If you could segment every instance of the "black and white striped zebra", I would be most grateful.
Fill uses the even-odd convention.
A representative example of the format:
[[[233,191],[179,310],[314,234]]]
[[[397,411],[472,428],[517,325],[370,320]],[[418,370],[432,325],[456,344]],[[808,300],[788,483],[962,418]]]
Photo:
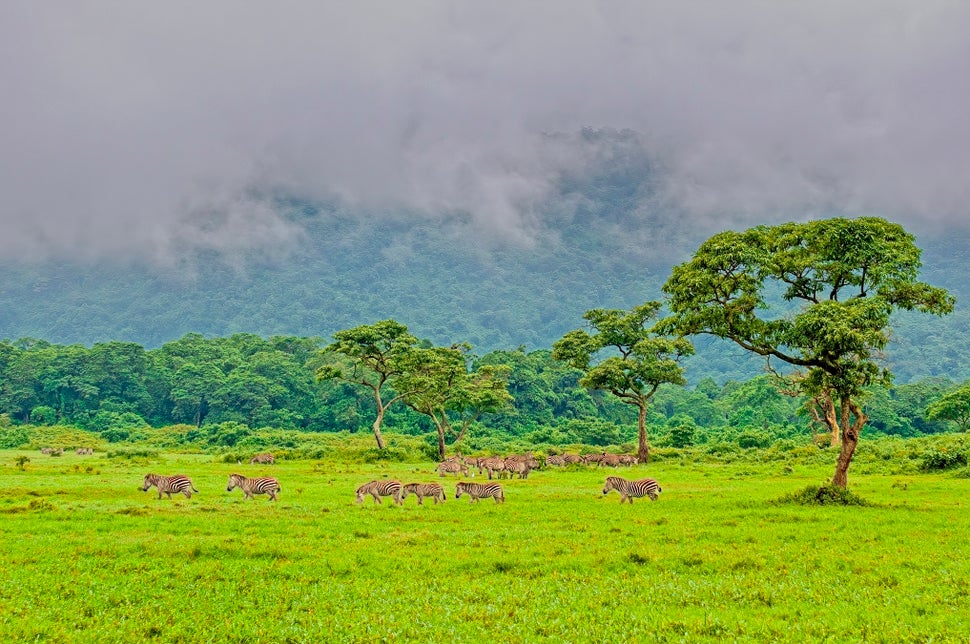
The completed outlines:
[[[226,491],[229,492],[238,487],[244,492],[244,500],[248,498],[255,498],[255,494],[267,494],[272,501],[278,501],[277,495],[281,490],[281,486],[277,479],[270,477],[259,477],[249,478],[239,474],[230,474],[229,477]]]
[[[496,503],[505,503],[505,498],[504,491],[499,483],[492,482],[479,484],[478,483],[460,482],[456,484],[455,498],[460,498],[462,494],[467,494],[471,502],[479,501],[482,498],[492,497]]]
[[[260,453],[255,455],[250,459],[249,464],[275,464],[275,456],[271,453]]]
[[[161,499],[164,493],[171,500],[171,493],[181,493],[187,498],[191,498],[193,492],[199,492],[194,486],[189,476],[181,475],[165,476],[149,473],[144,478],[142,489],[143,492],[147,491],[154,485],[158,491],[158,499]]]
[[[506,458],[504,464],[504,471],[508,474],[509,478],[513,478],[517,473],[521,479],[528,478],[530,471],[534,468],[538,467],[538,461],[531,453],[526,455],[513,455]]]
[[[438,464],[438,470],[439,476],[443,477],[447,474],[469,475],[469,470],[466,464],[462,461],[452,459],[448,459]]]
[[[433,498],[435,504],[445,501],[447,497],[443,487],[437,483],[410,483],[403,486],[401,496],[402,501],[412,494],[416,496],[419,505],[423,504],[423,498],[428,497]]]
[[[585,463],[584,457],[578,454],[572,454],[568,453],[563,455],[564,464],[568,465],[583,464]]]
[[[609,453],[604,452],[601,457],[599,465],[605,467],[613,467],[615,468],[619,466],[621,462],[620,456],[615,454]]]
[[[636,456],[631,455],[627,454],[619,454],[620,464],[626,466],[631,467],[634,465],[638,464],[638,460]]]
[[[371,495],[376,503],[381,504],[381,496],[391,496],[397,505],[403,505],[402,492],[402,484],[396,480],[379,481],[375,480],[360,486],[356,491],[356,503],[362,503],[366,495]]]
[[[620,477],[610,476],[606,478],[602,494],[607,495],[611,490],[615,490],[619,492],[621,496],[621,504],[627,500],[632,504],[634,498],[640,498],[647,496],[653,501],[657,500],[658,495],[663,491],[656,480],[651,478],[647,478],[631,481]]]
[[[487,473],[489,481],[493,478],[493,474],[500,474],[504,471],[505,465],[505,458],[498,456],[492,456],[481,459],[479,463],[479,473],[481,474],[483,469]]]
[[[565,455],[550,455],[546,457],[546,465],[550,466],[563,467],[566,465]]]

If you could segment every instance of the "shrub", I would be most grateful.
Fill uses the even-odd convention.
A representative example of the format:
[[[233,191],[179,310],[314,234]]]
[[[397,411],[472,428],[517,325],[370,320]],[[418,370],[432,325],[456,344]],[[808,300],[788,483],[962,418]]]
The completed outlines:
[[[832,505],[855,506],[866,506],[870,504],[861,497],[842,487],[831,485],[822,485],[820,486],[809,486],[801,490],[785,496],[778,500],[779,503],[785,503],[801,505]]]
[[[945,449],[935,449],[926,453],[921,460],[920,469],[925,472],[953,469],[959,467],[966,467],[968,463],[966,455],[962,452],[950,452]]]

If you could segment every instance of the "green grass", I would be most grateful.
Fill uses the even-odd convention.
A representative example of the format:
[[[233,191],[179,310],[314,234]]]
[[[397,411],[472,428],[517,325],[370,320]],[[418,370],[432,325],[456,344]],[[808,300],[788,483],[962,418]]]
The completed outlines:
[[[947,474],[849,476],[853,491],[870,503],[866,506],[806,506],[777,500],[827,480],[832,466],[800,463],[732,464],[667,462],[620,471],[621,476],[655,476],[665,489],[659,501],[620,505],[617,493],[602,497],[603,470],[538,471],[525,481],[505,481],[507,504],[454,500],[454,478],[445,482],[449,500],[442,506],[409,498],[405,506],[354,504],[354,488],[372,478],[391,477],[407,482],[439,480],[430,464],[365,465],[314,461],[284,461],[275,466],[227,465],[212,455],[160,454],[129,458],[65,455],[59,458],[11,450],[0,451],[0,641],[83,642],[423,642],[886,641],[970,641],[970,480]],[[226,479],[231,472],[274,474],[282,483],[281,502],[243,501],[240,491],[225,493]],[[201,494],[161,501],[137,488],[147,472],[190,474]],[[25,453],[32,459],[21,472],[14,459]]]

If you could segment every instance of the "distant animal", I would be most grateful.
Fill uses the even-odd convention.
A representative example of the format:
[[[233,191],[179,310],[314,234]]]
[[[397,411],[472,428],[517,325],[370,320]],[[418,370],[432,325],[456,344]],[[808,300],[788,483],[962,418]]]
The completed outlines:
[[[620,456],[615,454],[607,453],[603,453],[599,463],[601,467],[602,466],[614,467],[615,468],[619,466],[621,462]]]
[[[602,452],[597,454],[588,454],[583,457],[583,462],[587,465],[593,464],[598,465],[602,461],[603,457]]]
[[[630,467],[638,463],[638,458],[635,456],[627,454],[619,454],[620,464]]]
[[[487,472],[488,479],[492,479],[494,474],[499,474],[503,472],[505,467],[505,458],[497,456],[482,458],[479,464],[479,473],[482,473],[483,470]]]
[[[663,491],[656,480],[651,478],[646,478],[634,481],[630,481],[621,477],[610,476],[606,478],[602,494],[607,495],[611,490],[615,490],[619,492],[621,496],[621,504],[627,500],[632,504],[634,498],[640,498],[647,496],[653,501],[657,500],[658,495]]]
[[[260,453],[255,455],[250,459],[249,464],[275,464],[275,456],[271,453]]]
[[[508,474],[509,478],[513,478],[517,473],[520,479],[528,478],[530,471],[534,468],[538,467],[538,462],[531,453],[526,455],[514,455],[506,458],[504,464],[504,471]]]
[[[504,491],[499,483],[492,482],[479,484],[478,483],[460,482],[456,484],[455,498],[459,498],[464,494],[468,494],[470,502],[480,501],[480,499],[489,497],[493,498],[496,503],[505,503],[505,498]]]
[[[581,456],[577,454],[564,454],[563,459],[566,465],[569,465],[585,463],[585,459]]]
[[[77,448],[76,450],[76,454],[79,455],[89,455],[93,454],[93,448],[87,448],[81,447],[83,448]]]
[[[551,466],[562,467],[566,465],[565,456],[563,455],[550,455],[546,457],[546,465]]]
[[[270,477],[260,477],[250,478],[237,474],[230,474],[229,477],[226,491],[229,492],[238,487],[244,492],[244,500],[248,498],[254,498],[258,494],[267,494],[272,501],[278,501],[277,495],[281,491],[281,487],[277,479]]]
[[[194,486],[191,480],[188,476],[182,475],[164,476],[150,473],[145,476],[141,490],[144,492],[147,491],[153,486],[157,488],[159,501],[165,493],[170,500],[172,493],[181,493],[187,498],[191,498],[193,492],[199,492]]]
[[[451,459],[449,459],[438,463],[438,470],[439,476],[443,477],[451,473],[465,475],[469,475],[469,470],[466,464],[462,461]]]
[[[402,494],[402,484],[396,480],[379,481],[375,480],[360,486],[355,492],[356,496],[356,503],[362,503],[366,495],[371,495],[376,503],[381,504],[381,497],[391,496],[397,505],[403,505]]]
[[[435,503],[444,502],[447,498],[443,487],[437,483],[410,483],[403,486],[401,496],[402,502],[411,494],[416,495],[419,505],[423,505],[423,498],[428,497],[433,498]]]

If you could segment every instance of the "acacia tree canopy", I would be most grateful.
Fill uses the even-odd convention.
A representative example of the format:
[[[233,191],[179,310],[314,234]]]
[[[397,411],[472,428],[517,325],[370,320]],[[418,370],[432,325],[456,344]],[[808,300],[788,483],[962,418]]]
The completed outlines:
[[[651,301],[627,311],[615,309],[592,309],[583,315],[595,333],[580,329],[571,331],[553,345],[553,356],[584,372],[578,384],[588,388],[608,391],[622,401],[638,408],[638,457],[645,462],[650,457],[646,429],[646,415],[647,403],[662,383],[685,385],[680,359],[693,353],[693,346],[687,339],[664,337],[647,326],[656,316],[661,306],[659,302]]]
[[[400,391],[387,401],[383,400],[385,386],[392,385],[394,380],[402,374],[402,366],[418,343],[417,338],[409,333],[406,326],[392,319],[388,319],[369,325],[363,325],[334,333],[335,342],[323,349],[323,354],[341,354],[346,360],[329,361],[316,370],[316,379],[321,380],[335,379],[364,386],[373,392],[377,413],[372,429],[378,448],[384,449],[385,443],[381,432],[381,428],[386,411],[393,404],[403,399],[403,395]]]
[[[874,216],[855,219],[840,218],[751,228],[743,232],[728,231],[717,234],[702,244],[691,260],[675,267],[664,288],[673,315],[661,324],[663,329],[680,334],[709,334],[731,340],[750,351],[806,370],[796,383],[800,393],[809,396],[828,395],[838,403],[838,413],[831,416],[842,436],[842,446],[832,484],[846,487],[849,465],[866,418],[858,404],[865,387],[876,382],[888,383],[891,374],[878,359],[889,341],[890,314],[897,309],[914,310],[942,315],[952,311],[955,299],[945,290],[918,281],[921,253],[912,235],[896,224]]]

